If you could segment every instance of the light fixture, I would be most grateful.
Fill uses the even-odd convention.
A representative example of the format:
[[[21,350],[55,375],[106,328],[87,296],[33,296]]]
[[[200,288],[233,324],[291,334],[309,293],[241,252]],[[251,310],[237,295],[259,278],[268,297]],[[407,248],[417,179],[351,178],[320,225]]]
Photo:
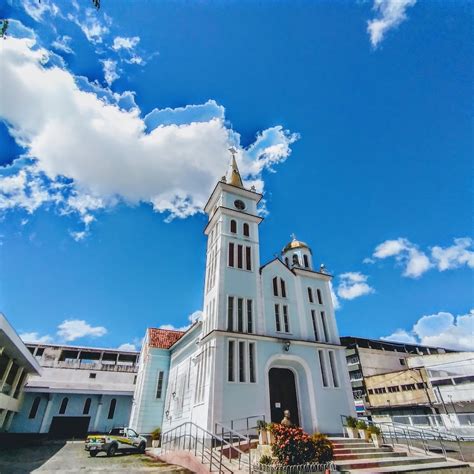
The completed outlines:
[[[172,398],[175,399],[176,397],[176,392],[172,392]]]
[[[288,340],[283,343],[283,348],[285,352],[288,352],[290,348],[291,345],[291,341]]]

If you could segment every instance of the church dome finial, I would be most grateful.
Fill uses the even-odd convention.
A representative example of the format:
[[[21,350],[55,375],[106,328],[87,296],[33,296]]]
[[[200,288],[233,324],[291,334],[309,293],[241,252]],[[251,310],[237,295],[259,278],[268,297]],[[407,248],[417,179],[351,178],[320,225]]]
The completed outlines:
[[[309,247],[305,242],[297,240],[295,234],[293,234],[295,233],[291,234],[292,240],[286,245],[282,251],[282,254],[288,251],[288,250],[300,248],[305,248],[309,249]]]
[[[229,184],[242,188],[243,188],[243,184],[239,170],[237,164],[235,157],[236,153],[237,155],[237,150],[233,147],[229,148],[229,150],[232,155],[231,170],[231,175],[229,180]]]

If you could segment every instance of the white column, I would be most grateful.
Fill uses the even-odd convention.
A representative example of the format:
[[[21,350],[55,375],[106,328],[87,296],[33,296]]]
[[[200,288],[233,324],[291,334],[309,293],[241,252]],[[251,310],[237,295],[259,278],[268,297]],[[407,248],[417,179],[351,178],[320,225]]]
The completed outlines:
[[[39,432],[44,433],[48,432],[50,418],[50,414],[52,409],[53,404],[54,394],[48,394],[48,400],[46,408],[43,417]]]
[[[0,381],[0,392],[1,394],[5,383],[13,364],[13,359],[10,358],[9,362],[8,363],[3,377]]]
[[[99,401],[97,410],[96,415],[94,420],[93,429],[94,431],[98,431],[98,426],[102,410],[103,404],[103,398],[101,394],[99,397]]]

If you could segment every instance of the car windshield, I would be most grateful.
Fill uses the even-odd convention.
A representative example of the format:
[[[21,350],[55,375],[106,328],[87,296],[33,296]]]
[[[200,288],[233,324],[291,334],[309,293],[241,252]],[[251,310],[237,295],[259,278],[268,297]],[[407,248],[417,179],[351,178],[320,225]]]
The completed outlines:
[[[114,428],[109,431],[110,436],[111,435],[123,435],[124,433],[124,429],[122,428]]]

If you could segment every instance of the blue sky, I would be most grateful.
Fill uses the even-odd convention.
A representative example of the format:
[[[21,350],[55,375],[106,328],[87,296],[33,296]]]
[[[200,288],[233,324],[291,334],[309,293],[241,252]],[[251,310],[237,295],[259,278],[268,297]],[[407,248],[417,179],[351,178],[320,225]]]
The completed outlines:
[[[184,327],[202,306],[205,254],[203,205],[216,181],[228,169],[230,144],[237,148],[240,168],[248,182],[264,192],[264,219],[260,232],[262,265],[280,251],[294,233],[312,247],[316,263],[323,262],[333,275],[340,333],[469,349],[473,347],[472,155],[472,84],[473,78],[472,3],[405,0],[347,2],[299,1],[104,1],[98,12],[87,1],[11,0],[0,8],[0,17],[10,19],[7,37],[0,45],[2,72],[0,99],[0,307],[24,339],[118,347],[138,344],[147,326]]]

